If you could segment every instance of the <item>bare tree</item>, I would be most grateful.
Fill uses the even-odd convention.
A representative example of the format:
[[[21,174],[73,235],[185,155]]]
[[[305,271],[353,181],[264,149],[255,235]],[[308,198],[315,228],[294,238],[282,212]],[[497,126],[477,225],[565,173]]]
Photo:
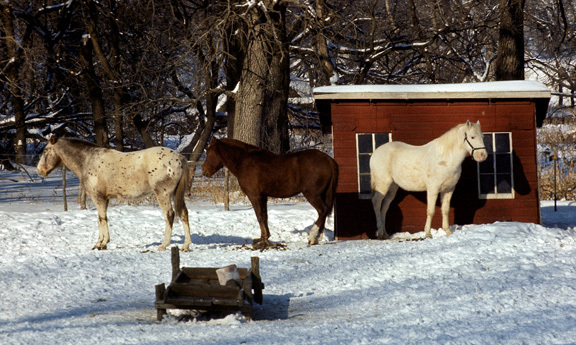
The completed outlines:
[[[573,116],[576,112],[576,57],[573,52],[576,45],[576,5],[573,1],[555,0],[541,0],[537,2],[528,2],[526,12],[526,45],[527,67],[531,74],[537,76],[552,88],[559,101],[556,110],[559,116],[563,114]]]
[[[23,91],[21,81],[21,70],[23,55],[21,46],[18,42],[19,38],[16,34],[15,17],[11,2],[2,2],[0,5],[0,34],[0,52],[0,61],[4,62],[1,67],[2,75],[1,82],[6,84],[9,92],[9,101],[12,105],[12,109],[14,116],[14,121],[16,132],[14,143],[16,158],[19,163],[24,163],[24,157],[26,153],[27,128],[25,122],[26,115],[24,109]],[[23,44],[27,44],[24,40]]]
[[[501,15],[500,22],[498,50],[498,56],[496,62],[496,69],[495,76],[496,80],[524,80],[524,12],[525,0],[500,0],[500,11]]]

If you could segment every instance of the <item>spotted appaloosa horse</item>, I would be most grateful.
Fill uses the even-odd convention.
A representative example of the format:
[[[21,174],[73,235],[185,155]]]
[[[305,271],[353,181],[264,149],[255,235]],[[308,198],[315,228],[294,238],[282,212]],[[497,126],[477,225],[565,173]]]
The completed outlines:
[[[188,251],[191,241],[188,214],[184,199],[189,177],[189,168],[187,159],[174,151],[164,147],[155,147],[135,152],[125,153],[108,148],[104,148],[83,140],[52,137],[46,146],[37,167],[38,174],[45,177],[56,168],[63,164],[78,177],[97,208],[98,215],[99,233],[98,241],[93,249],[106,249],[109,238],[107,211],[109,200],[113,198],[134,199],[154,193],[163,212],[166,221],[165,236],[159,250],[164,250],[170,245],[172,229],[175,215],[179,216],[183,224],[185,235],[185,241],[182,247],[182,251]],[[174,200],[174,209],[171,207]]]
[[[422,146],[415,146],[400,142],[389,142],[377,148],[370,159],[372,194],[372,201],[377,221],[377,236],[381,239],[389,237],[385,229],[385,219],[387,211],[399,187],[407,191],[427,191],[427,217],[425,228],[426,237],[431,237],[431,222],[434,214],[437,197],[440,192],[441,198],[442,228],[449,237],[450,233],[448,216],[451,197],[461,174],[461,165],[468,153],[475,160],[479,162],[486,160],[487,155],[479,122],[475,124],[468,122],[458,125],[449,130],[441,136]]]
[[[326,218],[331,213],[338,177],[338,167],[336,162],[328,155],[320,151],[312,149],[286,154],[277,154],[234,139],[213,139],[207,151],[207,155],[202,171],[205,176],[211,176],[224,166],[237,178],[242,191],[246,194],[254,209],[261,229],[261,237],[254,240],[258,247],[266,247],[270,245],[269,240],[270,235],[267,216],[267,197],[287,198],[302,193],[307,200],[317,211],[319,216],[309,234],[309,244],[317,244],[322,237]]]

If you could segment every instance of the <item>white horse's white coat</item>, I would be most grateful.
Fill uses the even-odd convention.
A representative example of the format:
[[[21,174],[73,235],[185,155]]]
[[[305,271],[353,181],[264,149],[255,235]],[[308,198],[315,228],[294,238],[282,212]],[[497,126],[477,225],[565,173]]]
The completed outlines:
[[[400,142],[389,142],[377,148],[371,157],[370,161],[372,192],[372,201],[377,220],[378,238],[389,238],[385,228],[385,219],[387,211],[399,187],[411,192],[427,191],[427,218],[425,226],[426,237],[431,237],[431,225],[438,193],[441,198],[442,227],[446,234],[450,235],[448,215],[450,200],[461,173],[461,163],[469,153],[475,161],[481,162],[486,159],[487,155],[479,122],[475,124],[468,122],[456,126],[438,138],[422,146],[415,146]]]
[[[56,168],[63,164],[75,174],[81,181],[87,193],[93,201],[98,211],[99,237],[94,249],[106,249],[109,237],[107,210],[109,200],[113,198],[134,199],[154,194],[164,214],[166,225],[164,238],[159,250],[165,250],[170,243],[173,223],[175,216],[179,216],[183,224],[185,236],[185,241],[182,247],[182,251],[188,251],[191,241],[188,213],[184,200],[185,192],[187,188],[189,175],[189,166],[186,158],[172,150],[162,147],[155,147],[139,151],[126,153],[102,147],[76,139],[57,139],[53,136],[45,148],[37,167],[38,174],[45,177]],[[171,205],[174,200],[174,209]]]

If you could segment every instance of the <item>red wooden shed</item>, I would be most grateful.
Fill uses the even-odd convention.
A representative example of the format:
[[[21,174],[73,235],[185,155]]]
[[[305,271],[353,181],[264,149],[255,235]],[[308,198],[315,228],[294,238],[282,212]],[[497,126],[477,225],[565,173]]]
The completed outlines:
[[[481,83],[418,85],[368,85],[319,87],[314,89],[314,97],[324,131],[332,131],[334,158],[341,169],[334,210],[335,239],[351,239],[375,238],[376,224],[371,202],[369,158],[375,148],[391,140],[421,145],[438,137],[454,126],[467,121],[480,121],[489,155],[485,162],[477,163],[469,158],[464,161],[462,175],[452,198],[449,224],[477,224],[510,221],[540,223],[537,157],[536,128],[541,126],[546,114],[551,91],[544,85],[533,81],[505,81]],[[426,218],[426,193],[408,193],[400,189],[388,212],[385,226],[389,234],[402,231],[413,233],[423,231]],[[441,215],[438,207],[432,224],[432,228],[441,228]]]

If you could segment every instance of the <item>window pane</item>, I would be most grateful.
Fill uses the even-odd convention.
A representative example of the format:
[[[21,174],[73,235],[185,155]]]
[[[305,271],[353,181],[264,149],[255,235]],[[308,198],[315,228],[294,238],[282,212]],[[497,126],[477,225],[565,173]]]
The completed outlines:
[[[496,157],[496,169],[497,173],[511,173],[512,171],[511,163],[510,158],[510,154],[508,153],[502,154],[497,152]]]
[[[364,174],[360,175],[360,193],[370,193],[371,189],[370,182],[370,175],[368,174]]]
[[[389,134],[387,133],[378,133],[374,135],[375,137],[375,146],[376,148],[380,146],[389,141]]]
[[[497,174],[497,193],[511,193],[512,191],[511,178],[511,174]]]
[[[373,149],[372,148],[372,135],[370,134],[358,134],[358,152],[361,153],[372,153]]]
[[[480,192],[481,194],[485,194],[494,193],[494,176],[492,175],[480,175]]]
[[[481,174],[493,174],[494,172],[494,155],[489,153],[485,161],[479,163],[479,169]]]
[[[371,156],[367,154],[361,154],[358,156],[359,162],[359,171],[361,174],[364,173],[370,173],[369,161]]]
[[[488,153],[492,153],[493,151],[492,138],[492,134],[484,134],[483,137],[484,142],[486,149]]]
[[[508,133],[496,133],[495,135],[496,147],[496,151],[499,152],[506,152],[506,153],[510,152],[510,137]]]

